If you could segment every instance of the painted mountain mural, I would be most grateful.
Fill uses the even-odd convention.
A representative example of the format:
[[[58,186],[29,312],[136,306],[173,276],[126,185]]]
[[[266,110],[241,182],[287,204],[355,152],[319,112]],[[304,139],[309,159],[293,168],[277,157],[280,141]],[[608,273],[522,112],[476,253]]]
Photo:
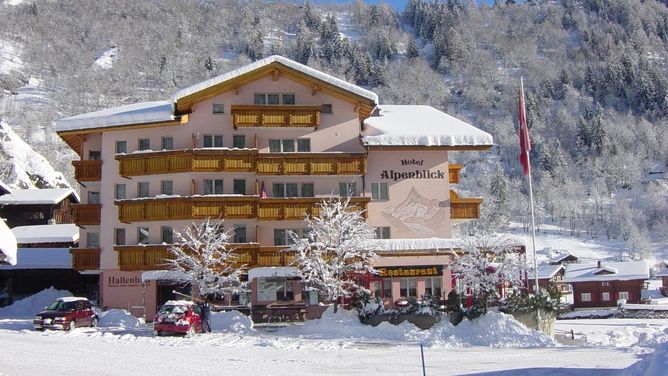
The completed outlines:
[[[422,196],[414,186],[405,198],[399,205],[387,208],[382,211],[383,216],[396,227],[403,227],[416,235],[423,236],[434,236],[438,233],[438,228],[445,225],[448,214],[447,209],[441,205],[441,201],[436,199],[430,199]]]

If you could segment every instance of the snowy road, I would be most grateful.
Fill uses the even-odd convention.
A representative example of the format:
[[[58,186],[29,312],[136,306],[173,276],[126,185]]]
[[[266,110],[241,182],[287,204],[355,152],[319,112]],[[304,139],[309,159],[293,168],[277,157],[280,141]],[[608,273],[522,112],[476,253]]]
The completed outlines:
[[[232,334],[218,334],[200,335],[193,338],[170,337],[152,338],[147,331],[131,334],[103,332],[99,329],[78,329],[71,333],[0,330],[0,340],[3,350],[0,375],[76,375],[92,373],[96,375],[271,375],[345,375],[360,374],[383,375],[420,375],[420,351],[417,345],[368,344],[343,340],[312,340],[277,337],[267,334],[246,337]],[[629,349],[603,348],[558,348],[503,349],[483,347],[455,348],[428,347],[424,349],[428,375],[442,375],[488,373],[513,375],[524,374],[559,375],[567,374],[584,375],[610,375],[633,364],[638,358]]]

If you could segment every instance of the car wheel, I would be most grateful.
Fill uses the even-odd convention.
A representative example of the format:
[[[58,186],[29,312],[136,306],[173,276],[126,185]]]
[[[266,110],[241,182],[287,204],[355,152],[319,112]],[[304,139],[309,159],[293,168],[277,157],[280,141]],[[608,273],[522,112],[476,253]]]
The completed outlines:
[[[70,331],[76,328],[76,322],[77,321],[73,320],[69,322],[68,330]]]
[[[157,330],[155,332],[154,330],[154,335],[159,337],[162,336],[163,333],[161,332],[163,331]]]
[[[98,319],[97,317],[93,317],[91,321],[91,322],[90,326],[92,327],[96,327],[98,324]]]

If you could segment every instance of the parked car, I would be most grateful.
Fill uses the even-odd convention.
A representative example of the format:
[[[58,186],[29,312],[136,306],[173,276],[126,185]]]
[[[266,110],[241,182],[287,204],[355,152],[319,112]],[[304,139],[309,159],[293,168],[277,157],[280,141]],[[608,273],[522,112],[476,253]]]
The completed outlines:
[[[52,329],[67,330],[71,330],[77,327],[93,327],[97,325],[99,317],[97,308],[86,298],[80,297],[64,297],[58,299],[36,315],[33,325],[36,330]]]
[[[154,318],[154,333],[158,336],[167,333],[176,333],[190,335],[202,332],[202,323],[199,306],[195,303],[191,301],[179,300],[170,300],[164,304]]]

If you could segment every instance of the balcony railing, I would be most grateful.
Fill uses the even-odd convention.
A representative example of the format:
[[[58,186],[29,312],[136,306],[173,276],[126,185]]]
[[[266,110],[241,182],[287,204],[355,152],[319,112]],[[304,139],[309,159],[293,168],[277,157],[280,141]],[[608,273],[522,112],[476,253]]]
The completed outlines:
[[[319,216],[319,206],[324,198],[315,197],[307,198],[259,198],[255,196],[212,196],[176,197],[153,198],[126,200],[119,200],[115,202],[118,207],[119,221],[126,223],[146,221],[158,221],[184,219],[201,219],[209,217],[214,218],[237,219],[282,220],[302,220],[305,214]],[[350,202],[354,208],[365,210],[371,198],[365,197],[353,197]]]
[[[134,176],[177,173],[182,172],[250,172],[255,171],[257,150],[203,149],[194,150],[162,151],[117,155],[116,158],[119,162],[119,175],[124,176]]]
[[[367,169],[366,154],[348,153],[304,153],[286,154],[282,153],[280,154],[259,154],[257,162],[257,174],[264,175],[361,175],[365,174]]]
[[[233,117],[233,124],[235,129],[239,127],[318,127],[320,120],[320,106],[271,105],[231,105],[231,113]]]
[[[100,225],[101,209],[101,204],[73,204],[72,207],[73,221],[77,226],[94,225]]]
[[[482,198],[463,198],[458,196],[455,192],[451,190],[450,193],[450,201],[451,219],[456,220],[467,220],[476,219],[480,217],[480,205],[482,202]]]
[[[100,270],[100,248],[73,248],[69,250],[72,257],[72,268],[79,271],[90,270]]]
[[[164,260],[170,260],[174,258],[169,249],[170,245],[138,245],[116,246],[113,248],[118,254],[118,262],[120,270],[124,271],[143,270],[157,270],[168,269],[168,263]],[[284,251],[285,246],[276,246],[262,247],[256,243],[244,243],[242,244],[230,244],[229,247],[235,250],[238,257],[237,262],[238,267],[244,265],[248,268],[263,266],[287,266],[291,264],[294,258],[294,252]]]
[[[452,184],[458,184],[460,181],[460,172],[463,167],[463,165],[459,164],[449,164],[449,183]]]
[[[180,219],[202,219],[208,217],[216,218],[220,217],[228,219],[248,219],[256,217],[257,207],[257,197],[239,196],[213,196],[177,197],[155,198],[128,200],[120,200],[115,202],[118,208],[119,221],[125,222],[175,220]]]
[[[75,179],[80,182],[96,182],[101,180],[101,168],[102,160],[80,160],[78,161],[71,161],[75,169]]]
[[[322,202],[323,198],[265,198],[259,200],[259,204],[256,217],[260,220],[299,220],[303,219],[305,214],[315,216],[319,216],[319,209]],[[364,210],[364,215],[366,216],[367,203],[370,201],[370,197],[353,197],[350,201],[352,208]]]

